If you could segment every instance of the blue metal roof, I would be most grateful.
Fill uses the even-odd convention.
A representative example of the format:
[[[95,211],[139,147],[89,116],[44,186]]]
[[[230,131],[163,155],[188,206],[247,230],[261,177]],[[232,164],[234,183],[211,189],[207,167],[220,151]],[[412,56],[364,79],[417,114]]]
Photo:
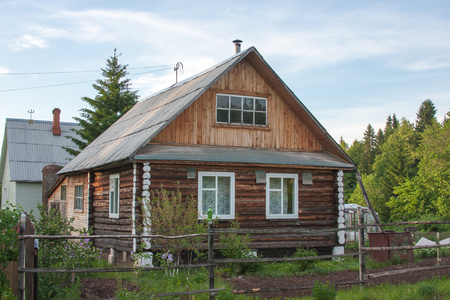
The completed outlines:
[[[2,153],[2,158],[0,172],[0,177],[2,179],[7,150],[8,154],[8,162],[10,167],[11,181],[22,182],[42,182],[42,170],[44,166],[51,164],[66,165],[73,157],[61,147],[79,149],[67,136],[80,138],[70,129],[78,129],[81,127],[76,123],[60,122],[61,132],[61,136],[54,136],[52,130],[53,122],[35,120],[31,121],[23,119],[6,119],[5,132]]]

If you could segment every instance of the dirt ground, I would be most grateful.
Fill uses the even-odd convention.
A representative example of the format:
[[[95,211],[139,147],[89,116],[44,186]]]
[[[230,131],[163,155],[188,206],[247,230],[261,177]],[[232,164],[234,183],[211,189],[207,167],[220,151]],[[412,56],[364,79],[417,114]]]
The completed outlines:
[[[283,278],[279,278],[248,276],[242,276],[223,279],[232,285],[235,290],[240,291],[244,290],[277,288],[302,287],[313,286],[316,281],[334,283],[337,289],[345,289],[354,286],[346,284],[338,285],[341,283],[356,281],[360,278],[358,271],[342,271],[331,273],[325,276],[320,275],[308,276],[300,276]],[[93,278],[86,278],[82,280],[82,299],[104,299],[113,298],[117,289],[117,282],[115,279]],[[419,281],[436,277],[448,276],[450,284],[450,268],[444,268],[444,269],[427,271],[413,272],[387,276],[371,279],[367,285],[378,285],[384,283],[398,284],[405,283],[414,283]],[[386,267],[368,270],[369,274],[401,269],[427,267],[436,265],[436,258],[422,260],[417,262]],[[304,289],[302,290],[289,290],[281,292],[275,292],[253,293],[263,298],[273,298],[296,297],[306,296],[311,294],[311,289]],[[450,265],[450,257],[444,257],[442,261],[441,265]],[[137,287],[128,284],[127,289],[134,289]]]

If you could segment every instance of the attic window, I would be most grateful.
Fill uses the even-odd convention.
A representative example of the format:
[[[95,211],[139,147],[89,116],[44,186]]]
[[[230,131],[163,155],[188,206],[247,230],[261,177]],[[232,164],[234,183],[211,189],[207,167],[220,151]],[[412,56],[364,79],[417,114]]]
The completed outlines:
[[[267,126],[267,98],[257,97],[226,94],[216,94],[216,123],[260,126]]]

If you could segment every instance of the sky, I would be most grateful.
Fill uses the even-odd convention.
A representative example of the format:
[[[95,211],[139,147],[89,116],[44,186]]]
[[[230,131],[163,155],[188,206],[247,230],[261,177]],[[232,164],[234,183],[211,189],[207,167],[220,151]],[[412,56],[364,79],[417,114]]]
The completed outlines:
[[[389,114],[415,122],[417,111],[424,100],[431,99],[437,109],[436,116],[440,122],[450,109],[450,0],[420,1],[413,0],[363,1],[359,0],[321,1],[302,0],[294,1],[244,1],[156,1],[96,1],[72,0],[58,1],[0,0],[0,142],[3,138],[6,118],[30,119],[30,110],[34,120],[52,120],[52,110],[57,107],[61,109],[61,122],[74,122],[73,117],[80,117],[80,109],[89,107],[82,97],[95,97],[96,91],[91,85],[102,76],[100,71],[117,48],[120,63],[127,65],[132,85],[142,99],[175,83],[174,66],[181,61],[184,73],[178,79],[183,80],[234,55],[233,39],[243,39],[242,50],[254,46],[273,69],[338,143],[341,137],[350,145],[355,139],[361,140],[368,123],[377,130],[384,127]]]

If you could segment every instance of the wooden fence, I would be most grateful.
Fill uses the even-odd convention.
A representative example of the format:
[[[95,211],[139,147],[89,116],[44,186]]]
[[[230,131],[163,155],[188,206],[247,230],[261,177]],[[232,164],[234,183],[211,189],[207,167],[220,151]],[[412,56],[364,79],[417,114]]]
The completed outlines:
[[[227,259],[222,259],[214,258],[214,236],[218,234],[229,233],[247,234],[256,233],[272,234],[287,233],[306,234],[304,235],[318,234],[326,232],[337,232],[342,230],[357,229],[359,230],[360,237],[364,237],[364,231],[367,226],[372,225],[362,225],[362,213],[359,224],[356,228],[328,229],[315,230],[305,229],[293,229],[267,230],[245,229],[234,230],[222,229],[213,229],[210,224],[207,234],[197,234],[178,236],[146,235],[95,235],[89,236],[90,239],[111,238],[127,238],[132,239],[136,238],[140,239],[147,238],[181,239],[202,236],[208,237],[208,259],[207,263],[172,266],[167,269],[208,268],[209,272],[209,289],[205,290],[191,291],[176,293],[154,294],[153,297],[159,297],[189,295],[201,293],[209,293],[211,300],[221,289],[215,288],[214,280],[214,270],[219,264],[234,263],[288,262],[306,260],[311,260],[334,259],[349,256],[359,256],[360,269],[359,274],[359,280],[347,282],[331,283],[337,285],[364,284],[369,280],[377,277],[408,272],[416,272],[422,270],[430,270],[450,267],[450,266],[440,266],[417,269],[406,269],[374,274],[369,274],[366,269],[365,262],[367,251],[384,251],[407,250],[443,247],[447,245],[419,246],[383,247],[364,247],[364,239],[359,239],[359,252],[339,255],[327,255],[315,257],[283,258]],[[110,272],[135,272],[136,268],[105,268],[65,269],[33,268],[28,266],[25,259],[20,258],[18,269],[19,276],[18,281],[18,289],[19,299],[25,299],[25,286],[28,286],[28,279],[24,274],[51,273],[87,273]],[[42,236],[21,234],[20,238],[20,257],[24,257],[24,254],[28,251],[26,240],[43,239],[85,239],[87,236]],[[314,288],[312,286],[291,287],[264,289],[254,289],[246,291],[233,291],[234,294],[246,293],[256,293],[309,289]],[[406,225],[417,224],[450,224],[450,221],[426,221],[424,222],[411,222],[391,223],[381,224],[381,226]],[[154,267],[141,267],[140,271],[163,270],[168,268]]]

